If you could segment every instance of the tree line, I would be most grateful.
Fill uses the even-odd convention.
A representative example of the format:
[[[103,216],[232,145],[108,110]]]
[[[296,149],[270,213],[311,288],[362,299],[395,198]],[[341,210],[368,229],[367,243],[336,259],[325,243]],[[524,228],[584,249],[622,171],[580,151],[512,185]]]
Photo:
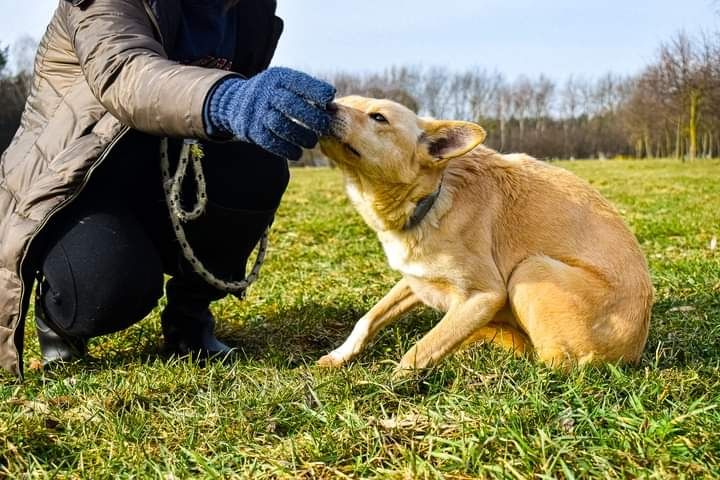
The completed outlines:
[[[458,72],[451,72],[441,68],[397,67],[378,73],[365,74],[339,73],[326,77],[337,86],[340,94],[358,94],[395,100],[426,116],[476,121],[489,131],[487,144],[503,152],[522,151],[543,158],[671,157],[688,159],[712,157],[720,155],[720,35],[694,38],[681,33],[660,47],[653,62],[635,76],[620,76],[609,73],[596,79],[572,77],[560,82],[543,75],[532,78],[524,76],[511,80],[501,73],[479,68]]]
[[[569,77],[562,82],[542,75],[533,78],[522,76],[511,80],[501,73],[478,68],[455,72],[443,68],[397,67],[374,73],[338,73],[322,76],[337,86],[339,95],[355,94],[396,100],[422,115],[476,121],[488,131],[487,145],[503,152],[527,152],[539,158],[566,158],[669,157],[687,159],[720,156],[720,34],[695,37],[679,34],[659,47],[653,61],[636,76],[620,76],[609,73],[598,78]],[[17,128],[30,83],[29,67],[11,73],[7,69],[8,49],[0,49],[0,151],[4,150]],[[318,152],[309,152],[304,161],[310,165],[318,162]],[[27,41],[16,57],[31,49]]]

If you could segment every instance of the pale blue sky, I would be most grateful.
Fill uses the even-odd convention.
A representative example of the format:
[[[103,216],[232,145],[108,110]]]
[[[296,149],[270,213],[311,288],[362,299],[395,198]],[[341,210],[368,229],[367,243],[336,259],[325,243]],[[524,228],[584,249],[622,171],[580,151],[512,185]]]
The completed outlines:
[[[316,72],[351,71],[377,71],[391,65],[447,66],[454,69],[478,66],[502,72],[511,77],[521,74],[534,76],[542,73],[562,79],[571,74],[592,77],[610,71],[622,74],[634,74],[652,58],[660,42],[683,29],[692,34],[720,28],[720,23],[713,0],[615,0],[593,1],[571,0],[278,0],[279,14],[286,20],[286,31],[277,53],[275,63]],[[58,0],[3,0],[6,14],[0,17],[0,43],[7,45],[26,32],[39,38]]]

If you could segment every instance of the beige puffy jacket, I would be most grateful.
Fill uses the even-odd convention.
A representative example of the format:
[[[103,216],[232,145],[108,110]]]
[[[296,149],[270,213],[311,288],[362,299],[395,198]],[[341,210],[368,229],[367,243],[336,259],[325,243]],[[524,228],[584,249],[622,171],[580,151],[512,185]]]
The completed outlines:
[[[216,83],[233,72],[181,65],[168,59],[181,17],[179,0],[61,0],[39,46],[31,91],[18,132],[0,160],[0,366],[21,377],[24,323],[36,268],[30,260],[33,241],[52,217],[75,199],[92,177],[92,173],[130,128],[161,136],[206,138],[202,112],[206,96]],[[242,0],[230,11],[238,20],[238,38],[233,70],[245,76],[254,75],[268,66],[283,27],[282,21],[275,16],[276,0]]]

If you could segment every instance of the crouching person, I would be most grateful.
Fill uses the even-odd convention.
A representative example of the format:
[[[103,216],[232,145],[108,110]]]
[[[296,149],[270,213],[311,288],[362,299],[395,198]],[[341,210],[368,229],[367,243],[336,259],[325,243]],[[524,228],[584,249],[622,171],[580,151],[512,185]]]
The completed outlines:
[[[334,96],[334,87],[291,69],[267,68],[283,27],[274,0],[70,0],[61,2],[39,47],[31,93],[17,134],[0,161],[0,366],[21,377],[24,321],[35,279],[35,319],[44,362],[68,361],[86,355],[88,339],[126,329],[149,313],[163,294],[164,273],[173,277],[166,283],[167,305],[161,316],[166,351],[207,355],[223,354],[230,350],[214,336],[215,321],[208,308],[211,302],[242,288],[249,256],[272,221],[288,182],[287,160],[299,159],[303,148],[312,148],[330,123],[326,108]],[[185,138],[199,141],[201,148],[188,148]]]

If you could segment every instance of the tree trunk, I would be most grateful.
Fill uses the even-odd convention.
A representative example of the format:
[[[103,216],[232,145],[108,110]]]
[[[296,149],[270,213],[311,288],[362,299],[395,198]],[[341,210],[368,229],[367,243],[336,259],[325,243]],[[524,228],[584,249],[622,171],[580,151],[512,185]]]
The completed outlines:
[[[702,139],[702,158],[709,158],[709,135],[707,131],[706,130],[703,134]]]
[[[690,94],[690,111],[688,132],[689,136],[689,141],[688,156],[690,160],[694,160],[697,156],[698,122],[698,107],[700,96],[699,92],[693,90]]]
[[[648,159],[649,158],[654,158],[649,132],[646,130],[643,135],[643,139],[645,146],[645,153]]]
[[[506,135],[506,122],[505,120],[502,116],[500,119],[500,151],[503,152],[505,151]]]

